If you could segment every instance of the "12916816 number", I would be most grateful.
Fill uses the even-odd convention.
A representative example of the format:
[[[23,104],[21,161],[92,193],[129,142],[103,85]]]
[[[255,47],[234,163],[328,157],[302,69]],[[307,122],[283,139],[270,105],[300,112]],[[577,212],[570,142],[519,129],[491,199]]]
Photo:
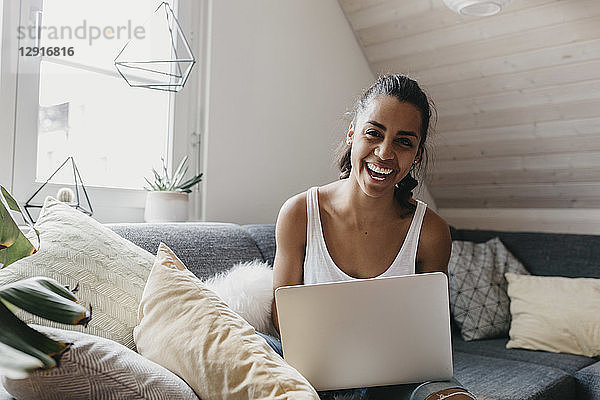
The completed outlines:
[[[19,47],[19,52],[20,56],[34,56],[32,57],[41,56],[72,56],[75,54],[74,47],[57,47]]]

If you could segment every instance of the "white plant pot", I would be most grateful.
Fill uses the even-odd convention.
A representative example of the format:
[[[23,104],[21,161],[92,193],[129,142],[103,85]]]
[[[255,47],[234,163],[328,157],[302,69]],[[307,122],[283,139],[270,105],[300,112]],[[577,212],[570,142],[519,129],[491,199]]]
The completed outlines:
[[[155,223],[160,222],[184,222],[188,220],[188,208],[189,194],[184,192],[150,191],[147,194],[145,207],[144,220],[147,222]]]

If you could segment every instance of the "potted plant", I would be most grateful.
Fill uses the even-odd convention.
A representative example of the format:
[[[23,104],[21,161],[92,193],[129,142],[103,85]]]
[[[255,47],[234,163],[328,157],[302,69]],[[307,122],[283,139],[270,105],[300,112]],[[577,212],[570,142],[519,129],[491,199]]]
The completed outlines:
[[[144,187],[148,191],[146,201],[144,217],[146,222],[174,222],[187,221],[188,217],[188,210],[189,194],[193,186],[201,182],[202,177],[202,173],[184,181],[188,168],[187,164],[188,158],[186,155],[181,161],[173,174],[169,175],[167,167],[164,158],[161,158],[162,162],[162,174],[160,174],[154,169],[152,169],[154,179],[152,183],[147,177],[145,180],[151,187]]]
[[[69,344],[52,340],[45,335],[30,327],[13,313],[18,308],[47,319],[62,323],[87,325],[91,318],[91,306],[89,311],[78,303],[72,292],[52,279],[44,277],[32,277],[8,284],[0,287],[0,374],[14,379],[25,378],[29,372],[39,368],[48,369],[54,367],[63,352],[68,348]],[[11,211],[19,213],[36,234],[39,242],[39,233],[24,216],[18,204],[5,188],[0,185],[0,269],[20,259],[34,254],[37,250],[17,225],[11,215]]]

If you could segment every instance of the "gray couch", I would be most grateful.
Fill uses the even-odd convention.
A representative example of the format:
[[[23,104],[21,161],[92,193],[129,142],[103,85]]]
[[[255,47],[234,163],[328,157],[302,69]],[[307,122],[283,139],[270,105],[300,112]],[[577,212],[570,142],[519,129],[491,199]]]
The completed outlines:
[[[455,377],[476,394],[479,399],[600,399],[600,359],[581,356],[504,348],[508,338],[464,342],[458,332],[454,329],[453,338]],[[180,223],[176,224],[122,224],[109,226],[118,234],[154,254],[160,241],[167,244],[194,274],[202,278],[209,277],[232,266],[236,262],[261,259],[272,264],[275,252],[274,225],[244,225],[209,223]],[[480,242],[499,236],[506,246],[533,275],[547,275],[600,278],[600,236],[533,233],[520,233],[460,230],[452,229],[452,239]],[[0,385],[0,400],[11,399],[6,395]]]

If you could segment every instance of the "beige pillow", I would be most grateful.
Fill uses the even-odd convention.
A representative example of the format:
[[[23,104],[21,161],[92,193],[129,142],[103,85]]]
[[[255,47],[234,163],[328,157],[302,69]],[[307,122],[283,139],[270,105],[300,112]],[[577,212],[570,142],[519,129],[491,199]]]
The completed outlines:
[[[235,313],[213,292],[206,287],[194,274],[189,271],[167,246],[161,243],[158,250],[157,257],[145,287],[138,312],[138,325],[134,330],[134,339],[139,353],[172,371],[186,381],[203,400],[220,399],[319,399],[317,393],[303,376],[285,362],[254,330],[246,321]]]
[[[506,272],[505,276],[508,282],[508,294],[511,300],[510,307],[512,318],[509,334],[510,339],[505,347],[509,348],[521,348],[559,353],[568,353],[592,357],[600,355],[600,279],[586,278],[574,278],[520,275]]]

